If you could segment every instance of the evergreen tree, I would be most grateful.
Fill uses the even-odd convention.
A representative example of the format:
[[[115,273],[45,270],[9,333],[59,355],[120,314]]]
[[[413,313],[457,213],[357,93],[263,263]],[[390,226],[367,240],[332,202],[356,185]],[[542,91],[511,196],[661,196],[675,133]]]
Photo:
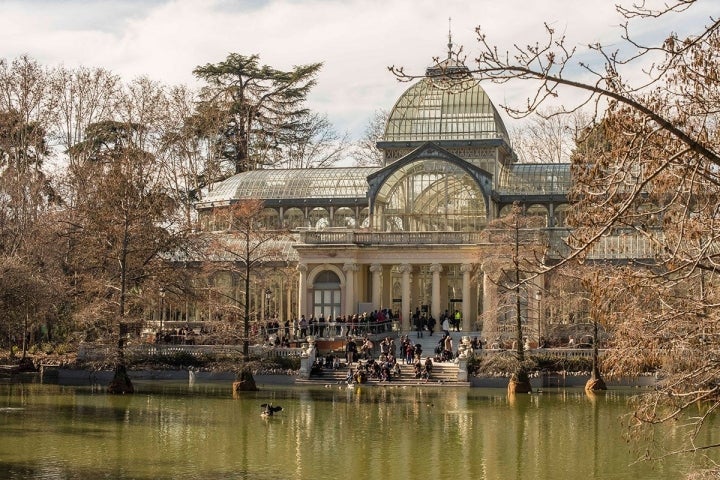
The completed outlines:
[[[244,56],[232,52],[223,62],[196,67],[193,73],[208,84],[201,90],[201,109],[221,114],[223,120],[217,133],[218,155],[232,165],[235,173],[252,170],[271,164],[273,151],[293,140],[297,131],[307,119],[308,110],[304,105],[307,95],[316,82],[314,78],[323,64],[317,63],[297,66],[287,72],[259,64],[259,55]]]

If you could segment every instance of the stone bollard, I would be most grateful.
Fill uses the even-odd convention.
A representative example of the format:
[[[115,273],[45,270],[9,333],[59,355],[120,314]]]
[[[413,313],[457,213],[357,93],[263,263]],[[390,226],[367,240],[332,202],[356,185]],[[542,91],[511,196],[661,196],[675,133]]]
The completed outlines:
[[[468,382],[468,371],[467,367],[468,363],[468,358],[466,353],[463,353],[458,356],[457,362],[458,366],[458,374],[457,381],[462,382]]]

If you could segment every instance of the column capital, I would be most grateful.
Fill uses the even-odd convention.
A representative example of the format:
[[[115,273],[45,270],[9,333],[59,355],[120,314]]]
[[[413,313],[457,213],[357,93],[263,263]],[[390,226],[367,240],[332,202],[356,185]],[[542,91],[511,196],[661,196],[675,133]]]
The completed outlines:
[[[378,272],[382,272],[383,266],[384,265],[376,263],[371,265],[369,270],[374,273]]]
[[[344,263],[342,269],[346,272],[353,272],[358,271],[359,267],[358,264],[354,263]]]
[[[306,264],[300,263],[296,267],[298,271],[302,273],[306,273],[308,270],[308,268]]]
[[[473,268],[474,268],[474,264],[471,264],[467,263],[465,264],[461,264],[460,269],[461,272],[464,273],[468,272],[472,272]]]
[[[431,273],[439,273],[443,271],[443,267],[442,264],[435,263],[431,265],[429,269]]]
[[[413,269],[412,265],[410,264],[401,264],[398,269],[401,273],[405,274],[408,273],[412,273]]]

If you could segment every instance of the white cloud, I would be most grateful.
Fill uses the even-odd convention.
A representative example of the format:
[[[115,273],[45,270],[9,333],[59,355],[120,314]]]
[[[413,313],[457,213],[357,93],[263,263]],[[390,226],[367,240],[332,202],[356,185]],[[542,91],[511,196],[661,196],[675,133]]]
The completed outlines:
[[[320,61],[325,63],[310,99],[312,109],[327,114],[339,131],[349,130],[355,138],[361,134],[370,116],[378,108],[389,109],[408,85],[400,83],[386,70],[389,65],[404,65],[408,71],[421,73],[434,56],[445,56],[449,16],[452,20],[453,43],[463,45],[470,64],[478,50],[474,28],[480,24],[492,43],[504,50],[543,39],[545,22],[566,35],[570,43],[579,47],[598,41],[606,43],[619,41],[619,18],[611,2],[580,2],[572,0],[508,0],[501,2],[454,0],[289,0],[245,1],[217,0],[93,1],[89,0],[39,1],[6,0],[0,3],[0,57],[11,58],[26,53],[46,65],[102,66],[129,79],[142,75],[167,83],[196,83],[191,72],[198,65],[220,61],[230,52],[261,55],[261,62],[281,68]],[[684,30],[680,20],[695,26],[704,23],[711,12],[710,2],[700,3],[695,14],[670,19],[641,34]],[[528,87],[489,85],[485,87],[496,104],[524,99]]]

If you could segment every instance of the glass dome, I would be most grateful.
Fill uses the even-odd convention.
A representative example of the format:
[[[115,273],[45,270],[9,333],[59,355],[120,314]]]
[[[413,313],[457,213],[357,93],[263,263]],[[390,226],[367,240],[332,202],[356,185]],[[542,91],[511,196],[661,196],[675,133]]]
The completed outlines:
[[[501,138],[509,142],[507,130],[497,110],[477,80],[473,78],[465,67],[438,65],[427,69],[428,76],[408,88],[395,104],[389,115],[383,140],[385,142],[400,142],[470,140],[481,140]]]

